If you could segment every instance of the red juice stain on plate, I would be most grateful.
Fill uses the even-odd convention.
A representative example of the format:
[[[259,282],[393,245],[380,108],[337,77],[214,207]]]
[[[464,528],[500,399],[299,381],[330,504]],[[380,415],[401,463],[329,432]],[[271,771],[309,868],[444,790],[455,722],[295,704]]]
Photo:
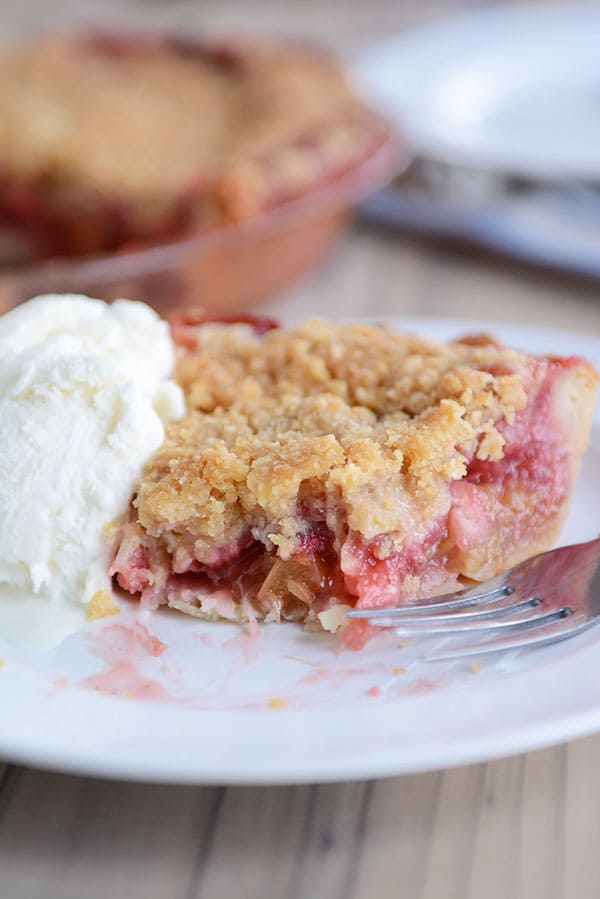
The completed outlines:
[[[211,648],[215,646],[215,637],[210,634],[198,633],[193,634],[194,638],[201,642],[205,646]]]
[[[67,687],[70,685],[70,680],[66,677],[59,677],[54,680],[50,690],[48,696],[52,697],[60,693]]]
[[[341,686],[355,678],[373,673],[373,668],[352,668],[348,669],[340,668],[333,668],[321,666],[299,678],[292,686],[296,688],[308,687],[316,685]]]
[[[261,637],[261,633],[256,621],[249,624],[240,634],[225,641],[220,645],[219,649],[227,652],[231,652],[241,657],[245,664],[252,664],[260,660],[261,653],[261,649],[258,644]]]
[[[434,681],[424,678],[420,678],[405,687],[401,691],[403,695],[425,695],[442,686],[443,681]]]
[[[106,670],[78,681],[78,685],[104,695],[140,701],[158,701],[193,709],[221,709],[225,705],[231,709],[265,708],[265,700],[257,698],[239,702],[231,702],[225,691],[186,695],[181,671],[174,671],[167,661],[160,663],[160,670],[171,679],[177,678],[179,689],[169,690],[157,679],[146,674],[144,669],[165,653],[167,646],[151,632],[146,624],[138,620],[132,626],[121,623],[106,626],[101,630],[88,636],[88,651],[106,664]],[[245,631],[218,647],[230,649],[237,658],[244,662],[253,661],[257,639],[260,635],[259,627],[250,625]]]
[[[111,625],[96,633],[90,634],[87,640],[89,651],[105,663],[107,668],[98,674],[90,676],[79,681],[79,685],[103,694],[129,699],[170,701],[174,698],[159,681],[144,674],[142,668],[149,658],[156,658],[164,653],[166,645],[150,632],[147,627],[140,622],[136,622],[133,626],[118,624]]]
[[[132,629],[136,640],[141,645],[145,647],[149,654],[154,657],[160,657],[166,650],[168,646],[149,630],[148,626],[144,624],[138,619]]]

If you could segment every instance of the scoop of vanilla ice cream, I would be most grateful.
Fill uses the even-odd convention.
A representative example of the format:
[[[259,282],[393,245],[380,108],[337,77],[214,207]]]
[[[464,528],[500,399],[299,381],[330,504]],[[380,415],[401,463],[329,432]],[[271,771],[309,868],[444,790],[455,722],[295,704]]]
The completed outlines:
[[[180,388],[169,379],[174,363],[174,350],[168,325],[144,304],[120,300],[111,305],[81,296],[48,296],[36,298],[0,317],[0,636],[51,645],[84,622],[86,605],[98,591],[110,590],[108,571],[112,549],[103,529],[125,511],[144,464],[163,441],[165,423],[183,414],[184,402]]]

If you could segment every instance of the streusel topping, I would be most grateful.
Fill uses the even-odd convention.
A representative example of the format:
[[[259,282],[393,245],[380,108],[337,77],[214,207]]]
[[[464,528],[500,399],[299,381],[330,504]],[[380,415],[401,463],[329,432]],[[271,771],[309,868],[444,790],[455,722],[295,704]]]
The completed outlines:
[[[501,459],[505,442],[496,425],[525,407],[529,360],[516,352],[491,345],[444,344],[366,324],[344,325],[315,320],[289,331],[275,330],[258,337],[250,326],[207,324],[197,329],[197,348],[180,354],[176,376],[186,392],[189,414],[169,427],[166,439],[144,474],[135,503],[142,527],[176,553],[182,571],[191,560],[213,565],[215,547],[235,545],[250,535],[275,548],[284,560],[299,550],[309,522],[324,521],[340,546],[349,529],[367,540],[389,534],[385,552],[391,553],[417,521],[429,522],[449,506],[448,482],[463,477],[470,458]]]

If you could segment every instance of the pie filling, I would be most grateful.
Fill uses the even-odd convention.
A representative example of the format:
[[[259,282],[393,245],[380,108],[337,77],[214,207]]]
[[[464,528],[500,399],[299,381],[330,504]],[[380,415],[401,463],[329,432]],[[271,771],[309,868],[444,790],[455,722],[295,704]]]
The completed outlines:
[[[149,465],[122,528],[111,571],[120,586],[153,609],[163,604],[203,618],[297,620],[329,630],[342,629],[342,642],[357,649],[369,638],[369,625],[344,619],[347,606],[369,608],[409,602],[454,589],[467,580],[484,580],[551,545],[561,526],[590,429],[596,379],[592,366],[580,358],[536,358],[487,343],[442,345],[373,327],[308,323],[293,332],[272,331],[262,325],[178,323],[173,328],[182,348],[177,374],[187,395],[190,413],[172,426],[164,446]],[[232,371],[238,390],[228,393],[226,373]]]

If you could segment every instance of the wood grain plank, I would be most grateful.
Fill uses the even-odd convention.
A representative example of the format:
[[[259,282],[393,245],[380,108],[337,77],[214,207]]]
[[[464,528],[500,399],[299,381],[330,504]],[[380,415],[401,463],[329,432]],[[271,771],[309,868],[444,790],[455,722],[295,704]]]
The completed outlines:
[[[416,899],[420,896],[427,867],[434,822],[442,779],[442,773],[431,773],[375,782],[366,820],[366,824],[353,884],[348,893],[348,899],[367,899],[372,896],[381,899]]]
[[[0,800],[2,795],[2,794],[6,776],[10,765],[4,763],[0,763]]]
[[[239,788],[227,789],[202,876],[197,878],[185,899],[229,899],[233,895],[243,895],[245,899],[280,899],[291,892],[297,872],[297,861],[303,845],[303,834],[310,830],[314,809],[315,788],[307,787],[273,788]],[[233,893],[233,883],[238,885]]]
[[[564,848],[566,749],[563,745],[526,755],[524,764],[521,825],[519,836],[521,851],[519,858],[519,876],[515,895],[516,899],[564,899],[562,889]]]
[[[10,800],[14,786],[20,775],[20,767],[2,763],[0,766],[0,822],[6,814],[10,804]]]
[[[355,867],[358,855],[361,851],[367,815],[374,785],[365,782],[342,784],[327,784],[320,786],[316,795],[310,830],[304,842],[302,855],[298,857],[298,862],[294,877],[294,885],[288,899],[313,899],[318,896],[345,899],[351,895]]]
[[[428,857],[424,873],[423,888],[419,895],[420,899],[464,899],[470,880],[483,802],[486,771],[486,765],[475,765],[443,772],[430,839]]]
[[[91,899],[124,899],[143,895],[146,899],[183,898],[187,893],[198,855],[214,828],[214,813],[219,791],[213,788],[174,788],[96,781],[23,770],[11,792],[0,821],[0,896],[12,899]]]
[[[335,317],[368,316],[434,316],[474,318],[478,320],[514,321],[560,327],[600,334],[600,318],[595,287],[525,270],[516,271],[504,264],[486,262],[480,258],[451,253],[434,245],[411,240],[399,234],[359,228],[346,235],[332,254],[319,268],[283,295],[261,304],[257,308],[293,321],[312,315]]]
[[[496,320],[504,320],[547,324],[600,334],[600,318],[597,307],[597,286],[540,271],[513,266],[505,262],[491,260],[474,253],[454,253],[431,244],[429,248],[430,291],[423,301],[423,315],[447,315]],[[402,242],[402,236],[398,234],[397,239]]]
[[[591,737],[571,743],[567,748],[565,789],[564,854],[565,861],[564,884],[564,896],[569,898],[600,896],[600,735]]]
[[[297,321],[308,316],[325,316],[333,318],[369,316],[405,316],[422,314],[422,296],[428,291],[429,273],[429,250],[420,246],[412,246],[394,234],[385,234],[360,228],[345,235],[330,257],[322,263],[321,267],[287,292],[284,296],[259,305],[259,310],[279,315],[287,321]]]
[[[481,791],[481,804],[467,895],[467,884],[465,884],[465,894],[474,899],[484,896],[488,899],[504,899],[509,896],[514,896],[518,879],[521,848],[520,831],[520,822],[522,807],[524,757],[517,756],[487,764]]]

